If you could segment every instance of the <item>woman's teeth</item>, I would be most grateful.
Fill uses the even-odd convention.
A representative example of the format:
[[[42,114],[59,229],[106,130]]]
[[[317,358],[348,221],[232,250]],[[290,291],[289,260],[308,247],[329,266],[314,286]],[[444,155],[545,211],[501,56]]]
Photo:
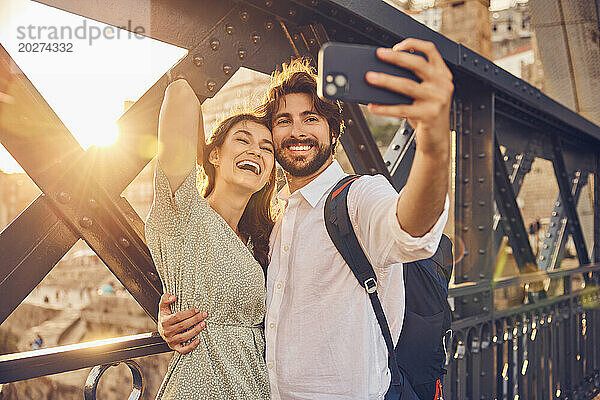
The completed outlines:
[[[260,165],[254,162],[246,160],[244,160],[237,163],[236,166],[241,169],[248,170],[255,173],[255,174],[259,175],[261,170]]]

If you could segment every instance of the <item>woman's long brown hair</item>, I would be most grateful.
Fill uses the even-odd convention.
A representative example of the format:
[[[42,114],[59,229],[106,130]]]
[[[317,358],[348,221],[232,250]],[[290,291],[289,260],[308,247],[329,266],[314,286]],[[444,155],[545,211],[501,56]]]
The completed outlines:
[[[265,271],[269,262],[269,239],[275,220],[275,211],[273,207],[273,202],[276,185],[276,169],[275,164],[268,180],[264,187],[252,195],[238,224],[238,231],[244,238],[249,238],[252,245],[254,258],[258,261]],[[214,130],[202,153],[202,160],[196,161],[203,166],[202,194],[205,198],[209,196],[215,187],[215,166],[209,162],[209,156],[213,149],[221,147],[225,141],[230,130],[239,122],[249,121],[268,126],[264,119],[252,113],[240,113],[229,117],[222,121]]]

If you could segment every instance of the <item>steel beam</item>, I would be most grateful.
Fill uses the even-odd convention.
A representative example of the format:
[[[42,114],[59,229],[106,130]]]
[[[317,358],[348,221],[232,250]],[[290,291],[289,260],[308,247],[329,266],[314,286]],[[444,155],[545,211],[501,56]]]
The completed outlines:
[[[525,176],[530,172],[532,163],[535,158],[533,154],[528,151],[528,145],[522,153],[518,154],[508,148],[506,150],[503,156],[506,170],[512,171],[509,175],[509,179],[515,196],[518,196]],[[502,242],[503,237],[508,234],[504,229],[504,225],[500,223],[502,217],[497,211],[494,215],[493,227],[494,231],[494,243],[493,247],[495,256],[497,255]],[[501,200],[495,194],[495,205]]]
[[[515,259],[520,270],[522,270],[528,265],[536,265],[536,261],[529,242],[527,232],[518,206],[516,200],[516,195],[509,177],[507,173],[502,153],[498,145],[496,145],[494,163],[495,170],[494,175],[494,187],[496,195],[496,204],[500,212],[503,229],[507,234],[509,239],[509,244],[512,248]]]
[[[569,184],[568,175],[562,153],[560,140],[557,135],[552,135],[552,142],[554,154],[554,160],[553,165],[561,197],[563,203],[570,227],[571,234],[577,251],[577,255],[580,265],[586,265],[590,263],[589,257],[582,230],[577,213],[576,205],[571,188]]]
[[[540,269],[544,271],[551,270],[560,265],[560,262],[563,258],[568,236],[568,220],[565,208],[562,202],[562,196],[559,194],[556,200],[551,214],[550,221],[537,262]],[[577,204],[583,187],[587,182],[587,176],[578,171],[574,174],[569,174],[569,182],[572,182],[572,193],[575,204]]]
[[[2,296],[0,303],[0,325],[12,312],[44,278],[54,266],[77,241],[79,236],[70,229],[53,211],[44,195],[40,195],[21,215],[10,223],[0,234],[0,254],[2,254],[0,265],[0,292]]]
[[[143,236],[143,224],[137,215],[133,212],[133,223],[119,207],[120,200],[110,198],[94,177],[94,170],[90,165],[90,155],[93,151],[84,152],[42,97],[4,49],[0,47],[0,72],[4,78],[2,91],[12,97],[15,101],[3,105],[0,121],[0,140],[7,149],[20,163],[44,193],[44,207],[34,207],[25,211],[15,222],[15,226],[23,226],[36,218],[56,222],[46,226],[57,244],[43,240],[39,234],[32,236],[25,230],[17,231],[13,240],[23,239],[24,249],[18,246],[6,248],[7,257],[15,262],[5,264],[12,278],[6,284],[19,277],[28,276],[6,300],[1,317],[3,321],[23,299],[22,291],[41,281],[65,252],[69,243],[74,243],[78,237],[83,238],[132,294],[150,316],[156,316],[156,305],[162,289]],[[28,251],[31,246],[42,252],[50,250],[48,258],[32,258]]]
[[[74,344],[12,354],[0,355],[0,384],[70,371],[88,367],[171,351],[168,346],[156,332],[154,333],[146,333],[114,338],[98,340],[85,343]]]
[[[401,124],[394,137],[389,145],[383,158],[385,164],[391,176],[393,185],[398,191],[406,184],[415,154],[416,147],[414,130],[406,120],[402,120]]]

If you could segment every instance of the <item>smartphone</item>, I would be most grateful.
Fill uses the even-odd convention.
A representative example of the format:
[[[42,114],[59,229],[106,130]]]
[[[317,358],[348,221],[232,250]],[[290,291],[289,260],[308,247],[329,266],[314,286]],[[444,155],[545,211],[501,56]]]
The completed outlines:
[[[332,42],[327,42],[320,48],[318,55],[318,76],[317,85],[318,95],[323,98],[363,104],[371,103],[388,105],[399,104],[412,104],[413,98],[385,89],[370,85],[365,79],[365,74],[369,71],[380,72],[420,81],[412,71],[381,61],[376,55],[377,46],[360,45]]]

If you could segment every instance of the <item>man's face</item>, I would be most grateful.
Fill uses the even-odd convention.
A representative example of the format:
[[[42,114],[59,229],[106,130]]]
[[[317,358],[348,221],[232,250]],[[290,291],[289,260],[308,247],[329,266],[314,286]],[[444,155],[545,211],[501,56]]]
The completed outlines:
[[[275,150],[275,158],[286,172],[295,177],[302,177],[312,175],[332,157],[332,149],[329,125],[325,117],[317,114],[312,103],[310,95],[303,93],[285,95],[280,101],[279,107],[274,114],[272,131]]]

